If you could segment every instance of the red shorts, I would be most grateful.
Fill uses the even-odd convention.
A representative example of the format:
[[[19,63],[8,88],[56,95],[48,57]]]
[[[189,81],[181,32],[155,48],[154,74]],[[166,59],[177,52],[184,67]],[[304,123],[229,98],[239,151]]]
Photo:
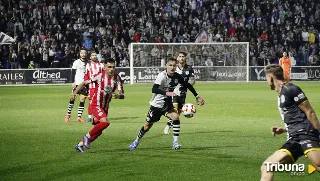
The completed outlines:
[[[94,116],[93,123],[95,124],[99,122],[102,118],[107,118],[108,114],[108,109],[106,110],[98,106],[94,106],[90,105],[90,109],[93,116]]]
[[[95,88],[90,88],[89,90],[88,99],[91,100],[95,91]]]

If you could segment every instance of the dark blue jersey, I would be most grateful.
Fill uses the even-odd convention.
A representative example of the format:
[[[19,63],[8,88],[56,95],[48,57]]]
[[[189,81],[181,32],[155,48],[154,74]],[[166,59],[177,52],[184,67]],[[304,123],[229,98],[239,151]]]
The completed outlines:
[[[185,65],[181,70],[177,65],[176,72],[182,76],[183,80],[183,84],[182,84],[180,89],[181,93],[181,94],[185,94],[187,91],[187,85],[191,77],[194,77],[194,71],[192,67],[192,66],[185,64]]]
[[[300,134],[298,133],[309,132],[315,130],[315,129],[309,120],[308,121],[306,114],[298,107],[303,103],[308,100],[306,96],[302,90],[297,86],[291,83],[287,83],[283,85],[282,89],[278,98],[278,104],[280,113],[285,124],[289,135]]]

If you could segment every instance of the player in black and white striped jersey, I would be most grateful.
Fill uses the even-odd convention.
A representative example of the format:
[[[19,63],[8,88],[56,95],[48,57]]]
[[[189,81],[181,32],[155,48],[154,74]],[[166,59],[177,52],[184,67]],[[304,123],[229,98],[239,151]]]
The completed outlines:
[[[183,51],[180,51],[176,53],[176,57],[178,62],[178,64],[175,71],[183,77],[183,82],[184,82],[181,86],[180,91],[181,91],[180,95],[176,97],[176,102],[177,104],[175,106],[178,111],[180,111],[185,103],[188,88],[191,91],[196,99],[198,105],[203,105],[205,102],[198,94],[195,90],[193,86],[195,84],[194,71],[191,65],[186,64],[186,59],[187,53]],[[168,119],[166,127],[164,129],[164,134],[169,134],[170,132],[170,128],[174,127],[172,126],[172,120]]]
[[[183,84],[183,80],[182,76],[175,72],[177,63],[176,59],[172,58],[169,58],[166,64],[166,70],[158,74],[157,78],[154,83],[152,90],[153,95],[150,102],[150,108],[147,114],[146,121],[145,125],[141,128],[139,132],[135,141],[129,146],[129,150],[134,150],[139,144],[141,139],[149,130],[155,122],[158,122],[163,115],[173,120],[173,139],[174,137],[172,148],[175,149],[180,149],[180,143],[179,145],[178,140],[180,133],[180,124],[179,115],[175,109],[172,103],[172,97],[177,95],[173,92],[175,88],[181,84]]]
[[[82,49],[80,52],[80,58],[74,61],[72,68],[76,70],[75,79],[73,84],[72,82],[72,88],[73,86],[72,92],[74,92],[75,91],[77,86],[84,81],[84,80],[86,69],[87,60],[86,59],[87,53],[85,49]],[[78,109],[78,115],[77,122],[84,122],[84,121],[81,117],[83,112],[86,98],[88,95],[88,88],[86,87],[82,89],[77,93],[80,95],[80,101]],[[65,118],[65,122],[68,122],[71,116],[71,113],[74,106],[74,100],[70,100],[68,105],[68,109],[67,114]]]

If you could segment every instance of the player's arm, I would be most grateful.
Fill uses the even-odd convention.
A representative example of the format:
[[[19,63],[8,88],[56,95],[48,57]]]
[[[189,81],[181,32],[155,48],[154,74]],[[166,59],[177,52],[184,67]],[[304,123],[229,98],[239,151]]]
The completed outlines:
[[[306,114],[308,120],[310,121],[314,128],[318,130],[319,132],[320,130],[320,126],[319,121],[315,113],[308,100],[304,101],[304,102],[300,104],[299,108]]]
[[[193,84],[192,86],[189,82],[187,85],[187,87],[193,94],[196,98],[196,100],[199,106],[200,105],[204,105],[205,102],[204,99],[201,98],[196,91],[193,86]]]
[[[101,79],[101,73],[97,74],[93,76],[92,77],[90,80],[86,80],[79,84],[71,96],[70,100],[71,98],[71,100],[75,100],[75,98],[78,92],[86,86],[89,85],[89,84],[95,82],[96,84],[98,80]]]
[[[112,98],[119,99],[124,99],[125,97],[124,95],[123,82],[119,75],[117,75],[117,89],[119,92],[119,94],[114,93],[112,94]]]
[[[164,73],[159,73],[156,79],[152,88],[152,93],[164,95],[169,96],[175,96],[177,95],[173,92],[166,92],[166,91],[159,88],[161,86],[159,85],[164,85],[165,79],[166,79],[166,75],[162,74]]]
[[[159,88],[161,86],[158,84],[154,84],[152,88],[152,93],[164,95],[169,96],[175,96],[177,95],[173,92],[166,92],[166,91]]]
[[[195,79],[193,67],[192,69],[191,67],[189,81],[191,82],[188,82],[192,85],[196,84],[195,83]]]
[[[70,99],[73,100],[75,100],[77,93],[86,86],[91,83],[91,80],[86,80],[84,81],[77,86],[75,90],[72,94]]]
[[[307,98],[303,92],[299,87],[293,87],[295,88],[291,88],[290,93],[292,97],[295,102],[295,103],[300,109],[302,111],[306,114],[307,118],[313,126],[313,127],[319,131],[320,131],[320,127],[318,119],[316,115]]]
[[[273,135],[274,136],[285,133],[286,132],[287,132],[286,128],[274,126],[274,127],[271,128],[271,131]]]

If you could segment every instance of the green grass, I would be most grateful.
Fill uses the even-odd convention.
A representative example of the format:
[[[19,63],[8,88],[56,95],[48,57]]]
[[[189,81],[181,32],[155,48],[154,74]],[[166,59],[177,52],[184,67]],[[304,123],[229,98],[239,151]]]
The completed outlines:
[[[198,83],[195,87],[200,95],[206,100],[206,106],[197,106],[197,115],[192,119],[181,118],[181,132],[180,141],[182,145],[182,150],[171,150],[172,135],[163,135],[163,129],[167,121],[163,118],[146,134],[137,150],[130,152],[126,149],[135,138],[139,130],[145,121],[145,117],[149,107],[148,102],[151,97],[151,84],[125,85],[126,100],[112,100],[109,115],[111,124],[97,140],[91,144],[92,148],[88,152],[83,154],[75,151],[74,147],[80,140],[82,136],[93,127],[90,123],[75,123],[78,99],[72,114],[72,121],[68,123],[63,122],[71,90],[71,86],[5,87],[0,87],[0,134],[1,138],[0,157],[0,180],[120,180],[184,180],[255,181],[260,179],[260,166],[262,162],[285,142],[286,135],[275,137],[271,136],[270,127],[276,125],[283,126],[277,107],[277,96],[274,91],[270,91],[266,83],[220,83],[204,84]],[[320,114],[319,83],[301,83],[296,83],[304,90],[316,112]],[[277,173],[274,179],[284,181],[320,180],[320,173],[302,176],[292,176],[288,173]],[[309,164],[307,158],[299,158],[298,163]],[[190,94],[186,102],[196,103]],[[85,109],[84,118],[88,115]]]

